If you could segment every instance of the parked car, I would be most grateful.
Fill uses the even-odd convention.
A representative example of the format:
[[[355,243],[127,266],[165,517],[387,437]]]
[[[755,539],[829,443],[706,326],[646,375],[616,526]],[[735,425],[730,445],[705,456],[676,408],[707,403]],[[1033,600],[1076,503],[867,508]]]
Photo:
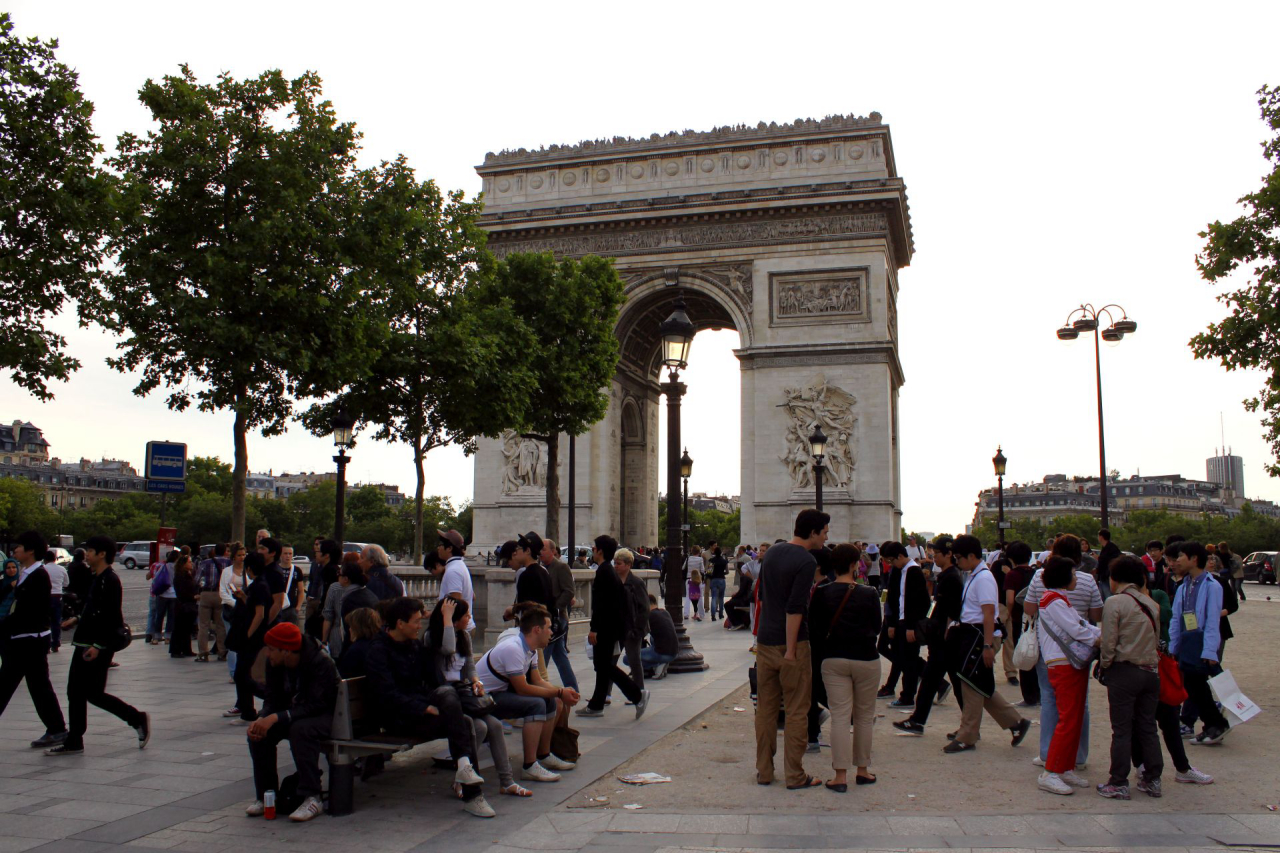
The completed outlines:
[[[368,543],[350,542],[343,542],[342,547],[343,553],[361,553]]]
[[[152,559],[153,546],[156,544],[156,540],[130,542],[122,549],[117,558],[117,561],[130,570],[149,567]]]
[[[1260,583],[1266,583],[1277,584],[1276,570],[1277,552],[1273,551],[1260,551],[1249,554],[1245,559],[1243,564],[1245,580],[1255,580]]]
[[[60,547],[51,547],[49,550],[55,554],[55,562],[59,565],[66,567],[71,563],[73,558],[71,553],[66,548]]]

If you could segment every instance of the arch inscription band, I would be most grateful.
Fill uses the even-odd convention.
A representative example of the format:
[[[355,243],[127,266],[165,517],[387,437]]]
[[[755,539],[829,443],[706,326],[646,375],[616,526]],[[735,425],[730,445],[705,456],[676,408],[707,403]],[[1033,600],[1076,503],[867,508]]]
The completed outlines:
[[[531,251],[614,257],[628,294],[616,329],[623,350],[607,416],[577,441],[578,542],[607,531],[627,545],[656,545],[660,458],[657,436],[659,393],[658,326],[681,295],[697,329],[732,328],[740,334],[742,541],[761,541],[789,535],[795,513],[815,500],[807,436],[817,422],[829,437],[823,508],[832,514],[832,538],[880,541],[899,534],[900,503],[897,401],[903,378],[897,352],[896,313],[898,270],[909,264],[914,249],[904,181],[898,175],[888,125],[874,112],[867,117],[846,116],[593,142],[490,154],[477,169],[486,189],[485,227],[495,254]],[[475,462],[475,546],[490,549],[516,531],[543,528],[546,473],[537,466],[545,452],[508,439],[480,441]],[[716,389],[690,388],[690,394],[714,397]],[[561,476],[562,502],[567,500],[567,477]]]

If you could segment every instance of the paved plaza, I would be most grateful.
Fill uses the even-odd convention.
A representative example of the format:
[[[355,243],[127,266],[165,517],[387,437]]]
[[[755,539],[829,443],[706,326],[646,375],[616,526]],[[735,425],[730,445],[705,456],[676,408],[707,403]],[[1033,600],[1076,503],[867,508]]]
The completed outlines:
[[[85,754],[53,760],[26,745],[43,732],[24,689],[16,695],[0,727],[0,853],[29,850],[69,853],[168,849],[213,853],[266,848],[318,852],[447,850],[451,853],[522,853],[526,851],[608,851],[612,853],[672,853],[676,851],[987,849],[1149,850],[1248,847],[1280,844],[1280,815],[1262,811],[1257,802],[1223,802],[1215,788],[1196,789],[1195,807],[1176,814],[1144,814],[1144,804],[1099,802],[1089,814],[1034,814],[1041,801],[1033,791],[1019,803],[991,807],[986,814],[859,813],[851,797],[848,812],[796,813],[809,794],[762,788],[752,802],[725,797],[719,809],[668,807],[625,810],[638,791],[618,782],[607,808],[588,802],[583,790],[673,732],[700,729],[694,719],[742,686],[750,659],[747,635],[706,622],[690,626],[695,643],[711,665],[705,673],[672,676],[650,684],[654,697],[646,717],[637,723],[619,695],[602,719],[576,719],[584,755],[578,767],[555,785],[535,785],[532,800],[496,796],[492,779],[484,787],[500,816],[487,822],[469,816],[446,793],[452,773],[434,767],[427,747],[393,759],[382,776],[356,786],[356,814],[341,818],[321,817],[307,824],[246,818],[242,810],[254,795],[243,728],[220,717],[232,696],[225,666],[170,660],[160,647],[130,646],[111,676],[112,691],[152,713],[154,734],[150,747],[139,753],[132,730],[92,708]],[[51,655],[55,686],[64,693],[69,654]],[[579,641],[572,658],[580,677],[592,678]],[[519,754],[519,735],[507,735],[513,763]],[[689,768],[651,768],[677,776]],[[980,785],[982,779],[957,779],[957,784]],[[290,758],[280,749],[282,771]]]

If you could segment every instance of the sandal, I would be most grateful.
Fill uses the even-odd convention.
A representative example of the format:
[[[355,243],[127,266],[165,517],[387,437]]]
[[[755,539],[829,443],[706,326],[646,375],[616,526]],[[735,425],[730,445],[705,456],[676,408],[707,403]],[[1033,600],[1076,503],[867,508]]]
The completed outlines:
[[[878,778],[873,774],[867,776],[855,775],[855,781],[857,785],[868,785],[875,784]]]
[[[797,786],[788,785],[787,790],[797,790],[818,787],[824,784],[821,779],[811,776],[806,776],[805,782]]]
[[[518,784],[514,783],[509,786],[500,789],[501,794],[509,795],[519,797],[533,797],[532,791],[524,788]]]
[[[833,792],[842,793],[847,793],[847,783],[826,782],[825,787]]]

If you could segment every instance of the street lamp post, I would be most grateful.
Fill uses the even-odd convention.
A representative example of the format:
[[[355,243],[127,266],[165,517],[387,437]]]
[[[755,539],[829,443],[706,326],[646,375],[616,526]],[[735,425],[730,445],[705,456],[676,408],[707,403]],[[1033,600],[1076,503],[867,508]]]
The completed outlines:
[[[688,481],[691,475],[693,462],[686,447],[684,453],[680,460],[681,475],[683,480],[683,504],[682,527],[682,549],[687,555],[689,546],[688,542],[690,530],[688,512]]]
[[[683,558],[681,512],[680,401],[687,387],[679,381],[679,371],[687,367],[689,349],[696,330],[686,312],[686,306],[682,298],[678,298],[672,314],[659,325],[662,350],[662,362],[669,370],[668,381],[660,386],[668,401],[667,508],[667,539],[665,604],[674,624],[679,642],[679,650],[668,670],[672,672],[704,671],[708,666],[701,655],[693,649],[683,622]]]
[[[1081,332],[1093,332],[1095,343],[1095,366],[1100,467],[1101,528],[1109,528],[1107,480],[1100,367],[1100,338],[1108,342],[1118,342],[1127,334],[1136,333],[1137,325],[1119,305],[1111,304],[1096,309],[1090,304],[1084,304],[1070,313],[1064,326],[1056,331],[1059,340],[1070,341],[1075,340]],[[1104,314],[1111,324],[1099,332],[1100,319]],[[1114,319],[1113,309],[1122,315],[1119,320]]]
[[[814,431],[809,437],[811,452],[814,461],[813,465],[815,485],[815,506],[818,511],[823,510],[823,463],[827,439],[820,426],[815,424]]]
[[[344,537],[345,503],[345,471],[349,458],[345,451],[352,446],[353,429],[355,421],[346,413],[345,409],[340,409],[333,417],[331,422],[335,446],[339,447],[339,453],[332,458],[337,465],[337,487],[336,492],[334,534],[335,539],[341,547]]]
[[[998,446],[997,453],[992,461],[998,480],[998,540],[1002,551],[1005,544],[1005,528],[1003,494],[1003,477],[1006,471],[1007,459],[1003,454],[1000,446]]]

